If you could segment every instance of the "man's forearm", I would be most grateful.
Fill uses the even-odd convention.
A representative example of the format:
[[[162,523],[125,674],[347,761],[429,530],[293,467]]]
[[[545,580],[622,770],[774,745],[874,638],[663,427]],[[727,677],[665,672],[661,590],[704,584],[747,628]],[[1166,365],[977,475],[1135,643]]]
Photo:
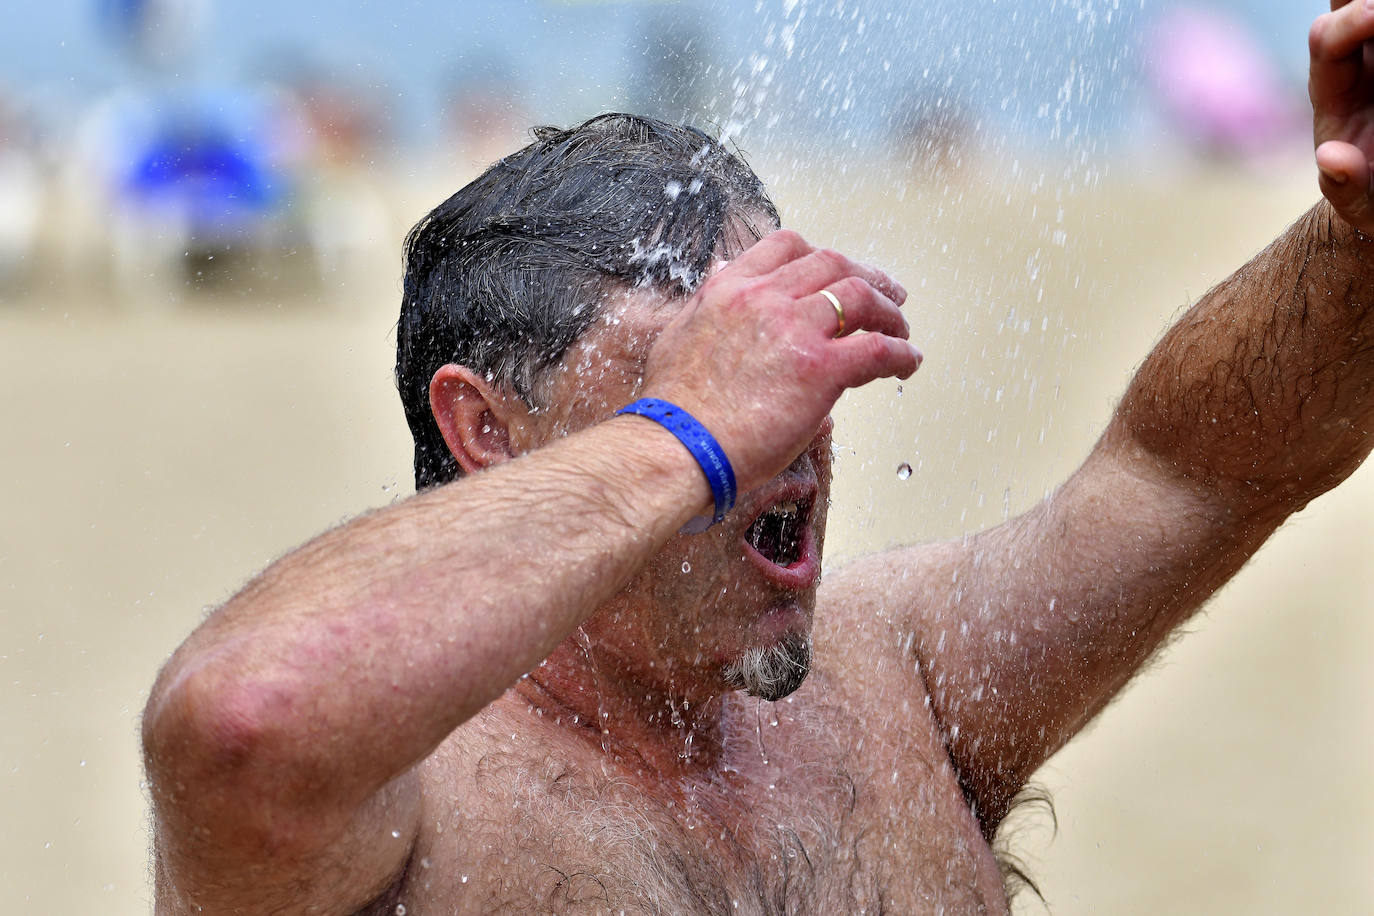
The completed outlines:
[[[1370,451],[1373,407],[1369,393],[1374,377],[1374,245],[1344,222],[1322,201],[1242,269],[1212,290],[1169,331],[1138,372],[1113,419],[1114,432],[1128,434],[1179,474],[1216,489],[1239,510],[1286,516],[1346,477]]]
[[[950,750],[987,826],[996,824],[1032,771],[1092,718],[1161,643],[1244,563],[1285,517],[1348,474],[1369,450],[1371,288],[1365,243],[1320,204],[1241,270],[1213,289],[1168,332],[1138,371],[1106,432],[1083,467],[1054,496],[1021,517],[970,540],[919,554],[931,570],[923,581],[952,583],[947,601],[928,601],[918,650],[939,717],[950,730]]]
[[[710,495],[689,454],[665,430],[631,416],[611,420],[540,451],[355,520],[318,538],[276,563],[204,624],[167,666],[154,691],[145,722],[151,768],[197,768],[196,778],[214,777],[203,769],[223,766],[225,778],[269,794],[277,787],[284,796],[310,784],[329,799],[291,799],[289,803],[341,807],[360,800],[419,759],[539,661],[636,572]]]

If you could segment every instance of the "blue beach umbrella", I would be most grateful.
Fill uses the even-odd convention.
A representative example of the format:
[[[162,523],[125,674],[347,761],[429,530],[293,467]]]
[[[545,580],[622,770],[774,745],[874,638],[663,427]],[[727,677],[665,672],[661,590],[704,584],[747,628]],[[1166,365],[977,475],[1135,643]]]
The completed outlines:
[[[146,225],[162,223],[168,230],[203,239],[228,241],[253,235],[291,203],[291,123],[271,95],[248,89],[231,88],[199,91],[175,96],[162,93],[125,93],[104,104],[91,143],[97,170],[118,199],[120,208]]]
[[[267,156],[268,151],[248,140],[233,137],[222,125],[202,117],[175,116],[165,119],[135,152],[123,188],[135,204],[145,209],[175,212],[186,220],[193,235],[238,235],[268,215],[281,200],[281,184]]]

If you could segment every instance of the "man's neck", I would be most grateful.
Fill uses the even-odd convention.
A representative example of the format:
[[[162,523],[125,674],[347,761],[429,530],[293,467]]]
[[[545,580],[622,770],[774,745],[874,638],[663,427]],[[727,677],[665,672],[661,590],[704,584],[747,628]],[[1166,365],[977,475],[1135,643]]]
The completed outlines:
[[[575,633],[524,679],[518,682],[515,690],[546,719],[552,717],[559,726],[580,734],[607,754],[658,779],[676,779],[701,774],[717,767],[723,752],[725,698],[694,684],[692,690],[663,688],[663,677],[643,676],[631,666],[603,652],[594,651]],[[641,663],[650,675],[663,674],[663,661]]]

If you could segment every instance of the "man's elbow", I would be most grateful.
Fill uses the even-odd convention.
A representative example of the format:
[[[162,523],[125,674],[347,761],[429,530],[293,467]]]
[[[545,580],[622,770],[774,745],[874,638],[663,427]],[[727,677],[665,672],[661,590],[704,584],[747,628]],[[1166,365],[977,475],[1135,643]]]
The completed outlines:
[[[297,701],[289,690],[265,678],[227,672],[213,665],[203,664],[164,674],[152,692],[142,720],[142,739],[145,767],[159,821],[176,820],[193,830],[212,826],[223,840],[235,837],[245,843],[280,848],[292,846],[325,828],[319,813],[330,809],[320,796],[328,780],[310,776],[311,765],[300,736],[293,734],[291,708]]]
[[[145,760],[154,775],[194,769],[227,774],[246,765],[269,732],[261,682],[225,671],[225,666],[194,660],[178,665],[175,660],[161,673],[145,708],[142,723],[142,737]]]

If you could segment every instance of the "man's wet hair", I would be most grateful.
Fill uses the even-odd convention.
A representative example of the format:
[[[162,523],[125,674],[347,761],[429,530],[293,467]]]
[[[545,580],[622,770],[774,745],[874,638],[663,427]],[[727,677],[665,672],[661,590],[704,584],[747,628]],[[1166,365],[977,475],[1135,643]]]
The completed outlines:
[[[428,387],[435,372],[448,362],[463,365],[537,407],[539,378],[596,319],[607,296],[621,290],[647,286],[668,297],[688,297],[707,275],[714,256],[741,248],[778,225],[778,214],[757,176],[741,157],[698,128],[627,114],[603,114],[571,129],[535,128],[531,145],[501,160],[428,214],[410,231],[405,244],[404,290],[398,330],[396,380],[415,445],[414,465],[417,490],[449,481],[463,473],[447,448],[431,412]]]

